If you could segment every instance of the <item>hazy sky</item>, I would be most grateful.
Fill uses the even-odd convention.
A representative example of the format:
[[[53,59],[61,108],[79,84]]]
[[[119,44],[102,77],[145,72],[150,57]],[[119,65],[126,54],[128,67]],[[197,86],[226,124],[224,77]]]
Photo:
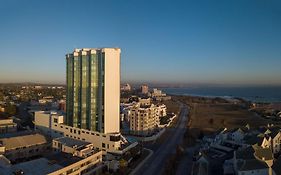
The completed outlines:
[[[65,83],[65,54],[76,48],[89,47],[120,47],[122,51],[122,80],[132,82],[196,83],[256,84],[281,84],[281,1],[261,0],[210,0],[206,1],[196,0],[192,1],[160,0],[103,0],[97,1],[73,0],[0,0],[0,82],[45,82]]]

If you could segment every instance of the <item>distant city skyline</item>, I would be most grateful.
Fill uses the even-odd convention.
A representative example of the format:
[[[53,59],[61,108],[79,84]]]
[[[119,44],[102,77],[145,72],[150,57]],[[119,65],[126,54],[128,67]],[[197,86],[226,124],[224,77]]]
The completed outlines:
[[[281,1],[248,0],[226,1],[222,0],[214,1],[203,0],[199,1],[174,1],[158,0],[150,1],[146,0],[134,1],[93,1],[55,0],[41,1],[29,0],[25,1],[15,0],[2,0],[0,8],[1,27],[0,32],[0,83],[30,82],[66,84],[65,53],[69,53],[75,48],[86,48],[117,47],[122,48],[121,59],[121,81],[132,83],[179,84],[261,85],[281,85],[281,7]]]

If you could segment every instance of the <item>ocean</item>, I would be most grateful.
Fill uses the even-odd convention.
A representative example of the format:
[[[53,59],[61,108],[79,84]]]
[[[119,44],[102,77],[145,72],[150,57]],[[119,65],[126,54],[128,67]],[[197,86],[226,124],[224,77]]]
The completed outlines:
[[[234,98],[236,97],[241,98],[254,102],[261,102],[274,103],[281,102],[281,86],[279,87],[200,87],[178,88],[159,88],[162,90],[166,93],[168,94],[175,95],[187,95],[194,96],[213,97]]]

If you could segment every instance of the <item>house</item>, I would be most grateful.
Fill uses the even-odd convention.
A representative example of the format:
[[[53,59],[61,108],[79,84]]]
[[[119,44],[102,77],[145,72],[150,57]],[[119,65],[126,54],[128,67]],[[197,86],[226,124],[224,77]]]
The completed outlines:
[[[246,160],[242,163],[237,172],[238,175],[268,175],[269,173],[269,168],[266,164],[266,163],[253,159],[251,160]]]
[[[210,171],[210,161],[206,154],[199,152],[199,157],[198,157],[196,162],[194,164],[193,162],[192,170],[191,174],[194,175],[209,175]]]
[[[263,148],[257,145],[253,145],[255,146],[250,146],[244,149],[239,150],[236,152],[234,152],[233,165],[234,163],[234,170],[236,174],[241,175],[253,174],[258,175],[266,175],[271,174],[271,167],[273,163],[274,158],[270,148]]]
[[[230,139],[235,142],[242,142],[245,136],[245,132],[240,128],[237,128],[233,130],[232,131],[230,135]]]
[[[215,140],[214,141],[219,144],[223,143],[227,138],[229,133],[228,132],[227,128],[223,128],[219,130],[215,137]]]
[[[271,139],[272,137],[271,143],[271,147],[274,154],[275,154],[279,153],[281,149],[280,150],[281,140],[281,133],[279,128],[275,127],[276,128],[272,128],[271,131],[272,131],[270,135]]]
[[[279,157],[274,163],[272,167],[273,173],[273,175],[281,175],[281,156],[279,156]]]

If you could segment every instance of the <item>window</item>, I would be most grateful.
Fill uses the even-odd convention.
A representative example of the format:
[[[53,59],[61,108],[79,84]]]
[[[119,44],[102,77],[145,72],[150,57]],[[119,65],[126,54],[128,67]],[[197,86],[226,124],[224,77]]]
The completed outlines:
[[[116,142],[121,140],[121,136],[119,135],[117,136],[110,136],[110,141],[112,141]]]
[[[105,143],[102,143],[102,147],[105,148]]]
[[[56,118],[54,118],[54,123],[58,123],[58,119]]]

